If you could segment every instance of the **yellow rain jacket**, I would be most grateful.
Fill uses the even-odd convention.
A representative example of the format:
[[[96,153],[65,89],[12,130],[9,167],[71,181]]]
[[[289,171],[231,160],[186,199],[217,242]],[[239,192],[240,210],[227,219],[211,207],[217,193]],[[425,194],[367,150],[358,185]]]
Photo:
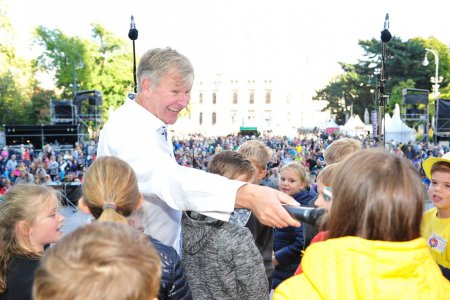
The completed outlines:
[[[419,299],[437,299],[441,300],[450,299],[450,282],[445,279],[430,253],[425,240],[421,238],[406,242],[373,241],[355,237],[343,237],[313,244],[308,247],[302,260],[303,274],[292,277],[281,283],[275,291],[273,300],[292,299],[342,299],[346,300],[357,299],[371,300],[376,299],[410,300]]]

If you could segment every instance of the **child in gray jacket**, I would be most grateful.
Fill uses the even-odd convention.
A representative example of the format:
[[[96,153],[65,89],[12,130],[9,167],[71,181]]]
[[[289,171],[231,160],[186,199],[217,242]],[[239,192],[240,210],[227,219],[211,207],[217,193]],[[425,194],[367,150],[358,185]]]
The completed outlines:
[[[208,217],[196,212],[185,212],[182,219],[183,250],[182,261],[184,265],[194,299],[269,299],[268,284],[262,257],[254,243],[252,235],[248,229],[229,222],[225,222]],[[235,151],[223,151],[213,157],[208,166],[209,171],[232,179],[244,181],[252,181],[254,174],[254,169],[251,162]]]

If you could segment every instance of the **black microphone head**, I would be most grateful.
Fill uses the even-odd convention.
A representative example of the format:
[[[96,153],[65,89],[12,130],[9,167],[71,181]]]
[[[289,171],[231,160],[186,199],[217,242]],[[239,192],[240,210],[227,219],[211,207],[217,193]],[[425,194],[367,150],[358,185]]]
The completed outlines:
[[[383,29],[385,30],[381,31],[381,38],[382,42],[386,43],[390,41],[392,37],[392,36],[388,29]]]
[[[297,207],[291,206],[284,206],[284,207],[292,217],[296,219],[301,222],[307,223],[313,225],[315,225],[317,220],[327,211],[323,208],[301,207],[302,206]]]
[[[132,40],[137,40],[138,36],[138,31],[135,26],[134,19],[133,15],[132,17],[131,15],[130,31],[129,29],[128,37]]]
[[[128,35],[128,37],[132,40],[137,40],[138,36],[138,30],[136,29],[130,29]]]

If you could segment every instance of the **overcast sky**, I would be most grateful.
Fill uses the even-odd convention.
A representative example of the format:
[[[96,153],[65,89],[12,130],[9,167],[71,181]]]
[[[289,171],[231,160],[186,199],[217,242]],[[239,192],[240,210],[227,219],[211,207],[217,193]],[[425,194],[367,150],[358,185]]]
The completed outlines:
[[[448,15],[448,0],[421,1],[417,0],[382,0],[378,1],[354,0],[331,0],[313,1],[291,0],[95,0],[64,0],[5,0],[7,5],[7,14],[17,33],[17,44],[21,54],[30,53],[27,48],[31,41],[30,33],[35,26],[43,25],[51,29],[58,28],[68,35],[90,36],[90,24],[94,22],[101,24],[109,30],[129,41],[127,35],[129,28],[130,16],[134,15],[139,36],[135,46],[138,56],[150,48],[171,46],[189,57],[193,63],[198,77],[219,73],[258,78],[276,79],[281,78],[299,82],[307,88],[318,89],[327,83],[339,71],[338,60],[353,63],[361,56],[361,50],[357,43],[359,39],[379,39],[386,13],[390,15],[390,32],[404,40],[420,36],[426,38],[433,35],[446,44],[450,43],[450,19]]]

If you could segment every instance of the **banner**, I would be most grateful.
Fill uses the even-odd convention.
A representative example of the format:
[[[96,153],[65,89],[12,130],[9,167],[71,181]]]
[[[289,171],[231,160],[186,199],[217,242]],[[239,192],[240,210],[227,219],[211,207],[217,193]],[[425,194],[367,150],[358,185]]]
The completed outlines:
[[[372,110],[371,113],[371,118],[373,133],[373,137],[376,138],[378,137],[378,114],[376,110]]]

